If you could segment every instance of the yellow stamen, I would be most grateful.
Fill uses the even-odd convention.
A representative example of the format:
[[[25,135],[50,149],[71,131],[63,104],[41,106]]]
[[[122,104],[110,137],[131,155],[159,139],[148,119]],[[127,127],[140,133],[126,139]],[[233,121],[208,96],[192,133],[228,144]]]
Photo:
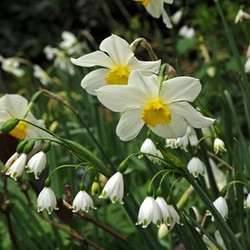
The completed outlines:
[[[151,0],[141,0],[142,4],[146,7],[150,1]]]
[[[18,139],[25,139],[26,137],[26,133],[27,135],[26,130],[27,126],[25,122],[21,121],[19,123],[9,134]]]
[[[116,84],[117,85],[126,85],[128,84],[128,80],[130,72],[130,71],[127,66],[115,66],[109,71],[105,78],[106,83],[112,85]]]
[[[143,109],[142,113],[142,117],[141,117],[144,122],[150,126],[153,127],[157,126],[158,124],[163,125],[170,123],[171,119],[171,113],[166,104],[162,103],[162,101],[158,98],[148,101],[148,102]]]

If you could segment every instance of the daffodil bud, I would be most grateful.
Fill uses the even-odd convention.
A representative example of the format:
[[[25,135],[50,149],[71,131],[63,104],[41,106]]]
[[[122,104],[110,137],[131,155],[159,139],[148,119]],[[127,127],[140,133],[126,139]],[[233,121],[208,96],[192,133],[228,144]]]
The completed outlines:
[[[0,131],[2,134],[6,134],[10,132],[18,125],[19,121],[20,120],[16,118],[12,118],[8,120],[7,120],[2,126],[0,130]]]

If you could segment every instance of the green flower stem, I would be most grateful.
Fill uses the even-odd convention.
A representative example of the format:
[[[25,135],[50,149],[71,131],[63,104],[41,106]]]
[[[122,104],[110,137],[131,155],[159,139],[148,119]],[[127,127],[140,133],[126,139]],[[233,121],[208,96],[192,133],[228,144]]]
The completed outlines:
[[[187,181],[192,185],[203,201],[214,217],[217,228],[219,229],[221,234],[229,240],[231,245],[232,245],[233,249],[242,250],[244,249],[236,238],[230,227],[227,224],[208,197],[201,187],[198,184],[193,177],[189,174],[190,175],[186,176]]]
[[[84,163],[79,163],[81,164],[65,164],[57,167],[52,171],[50,173],[47,179],[51,179],[51,177],[56,171],[66,168],[75,168],[75,169],[79,168],[83,168],[86,167],[82,164]]]
[[[138,38],[134,40],[130,45],[131,50],[134,51],[135,51],[138,46],[140,45],[146,49],[152,61],[157,61],[158,59],[153,50],[151,46],[146,40],[147,39],[142,38]]]
[[[160,93],[162,88],[163,83],[165,75],[165,74],[167,70],[168,65],[166,63],[162,65],[159,72],[157,80],[158,84],[158,93]]]

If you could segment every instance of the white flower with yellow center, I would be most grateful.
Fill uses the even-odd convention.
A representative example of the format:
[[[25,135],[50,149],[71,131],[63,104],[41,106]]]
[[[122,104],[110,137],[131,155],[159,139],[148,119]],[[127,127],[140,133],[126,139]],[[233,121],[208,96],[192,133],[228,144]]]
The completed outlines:
[[[169,17],[165,9],[164,8],[164,3],[171,4],[173,3],[173,0],[136,0],[141,2],[143,2],[142,3],[146,9],[149,14],[155,18],[160,18],[161,15],[163,20],[163,21],[167,27],[168,28],[172,28],[172,25]]]
[[[86,67],[90,67],[99,66],[103,68],[94,70],[85,76],[81,82],[81,86],[89,93],[96,96],[96,90],[105,85],[127,85],[130,74],[135,70],[139,69],[148,73],[157,73],[159,69],[160,65],[160,61],[139,61],[135,56],[129,45],[125,40],[120,37],[115,35],[112,35],[101,42],[100,47],[100,51],[96,51],[92,53],[84,55],[76,59],[71,59],[72,63],[79,66]]]
[[[0,98],[0,127],[7,121],[12,118],[17,118],[22,119],[26,112],[28,107],[28,101],[23,97],[19,95],[15,94],[6,94]],[[18,139],[22,139],[35,137],[40,136],[48,136],[48,134],[37,128],[29,124],[22,121],[20,121],[16,127],[9,134]],[[30,113],[32,112],[28,112],[27,116],[25,117],[25,121],[26,120],[44,128],[44,123],[42,120],[38,120]]]
[[[175,138],[184,136],[187,130],[188,123],[191,127],[200,128],[210,126],[215,120],[203,116],[191,106],[188,102],[192,102],[198,95],[201,90],[201,85],[198,79],[190,77],[177,77],[163,82],[160,92],[157,81],[157,76],[153,75],[147,77],[138,71],[134,71],[130,76],[128,86],[118,86],[115,88],[111,86],[102,86],[97,92],[97,96],[101,103],[114,112],[124,112],[121,117],[117,127],[116,132],[120,139],[124,141],[130,140],[136,137],[144,125],[145,123],[156,134],[164,138]]]

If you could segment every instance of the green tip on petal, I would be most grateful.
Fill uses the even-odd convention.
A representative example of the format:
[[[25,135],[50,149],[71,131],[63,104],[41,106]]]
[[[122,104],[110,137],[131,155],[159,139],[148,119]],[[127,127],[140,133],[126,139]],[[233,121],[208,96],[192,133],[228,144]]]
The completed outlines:
[[[145,228],[147,227],[147,219],[145,219],[144,218],[142,227]]]
[[[113,202],[111,203],[115,203],[117,199],[117,197],[115,195],[114,197],[112,197],[111,201]]]

